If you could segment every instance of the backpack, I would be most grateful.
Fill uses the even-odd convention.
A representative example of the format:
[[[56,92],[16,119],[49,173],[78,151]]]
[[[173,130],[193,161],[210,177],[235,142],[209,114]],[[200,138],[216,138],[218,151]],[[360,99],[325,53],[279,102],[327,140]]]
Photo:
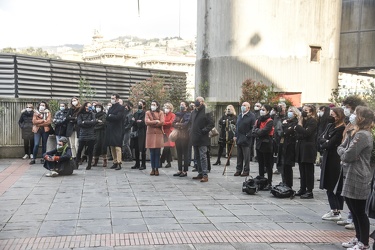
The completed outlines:
[[[266,177],[258,176],[254,179],[255,185],[256,185],[258,190],[263,190],[268,184],[268,179]]]
[[[271,192],[275,197],[280,198],[289,198],[293,199],[295,195],[295,191],[291,188],[287,186],[283,183],[279,183],[281,184],[272,187]]]
[[[249,180],[246,176],[245,182],[244,180],[242,187],[242,192],[246,192],[248,194],[253,195],[259,190],[257,190],[258,188],[256,184],[255,185],[255,180],[250,176]]]

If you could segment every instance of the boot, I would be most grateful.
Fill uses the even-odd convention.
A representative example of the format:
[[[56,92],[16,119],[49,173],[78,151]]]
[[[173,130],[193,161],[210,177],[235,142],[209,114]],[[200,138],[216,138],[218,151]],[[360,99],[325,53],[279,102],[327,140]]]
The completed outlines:
[[[112,169],[116,169],[118,164],[116,163],[115,163],[109,168]]]
[[[165,168],[170,168],[171,167],[171,163],[169,161],[166,166],[165,164]]]
[[[92,166],[97,166],[97,165],[99,158],[96,158],[95,156],[94,161],[94,162]]]
[[[154,167],[150,173],[150,175],[155,175],[155,170]]]
[[[89,163],[86,168],[86,170],[90,170],[91,168],[91,164]]]
[[[155,173],[154,171],[155,176],[159,176],[159,172],[158,169],[155,169]]]
[[[212,165],[221,165],[221,161],[219,159]]]
[[[117,168],[114,170],[121,170],[121,163],[119,163],[118,165],[117,163]]]
[[[107,167],[107,159],[105,159],[107,158],[103,159],[103,167]]]

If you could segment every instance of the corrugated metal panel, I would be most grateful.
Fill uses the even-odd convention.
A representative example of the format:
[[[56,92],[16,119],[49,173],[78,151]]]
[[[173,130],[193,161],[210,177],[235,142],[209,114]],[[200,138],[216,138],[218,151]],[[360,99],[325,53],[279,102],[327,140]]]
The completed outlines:
[[[14,97],[15,83],[15,76],[14,59],[13,57],[8,55],[9,56],[5,55],[2,57],[0,57],[0,82],[1,86],[0,97],[6,97],[10,98]]]

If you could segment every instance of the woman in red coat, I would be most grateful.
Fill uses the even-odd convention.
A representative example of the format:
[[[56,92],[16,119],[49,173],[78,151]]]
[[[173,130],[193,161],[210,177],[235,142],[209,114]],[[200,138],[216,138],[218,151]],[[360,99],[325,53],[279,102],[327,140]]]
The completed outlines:
[[[150,110],[146,112],[145,119],[145,123],[147,127],[146,136],[146,146],[150,151],[150,159],[152,170],[150,174],[151,175],[159,176],[159,171],[158,171],[160,160],[160,153],[164,143],[163,140],[163,136],[162,127],[164,123],[164,113],[160,109],[159,103],[156,101],[152,101]]]
[[[164,123],[163,128],[162,126],[164,132],[168,138],[173,129],[172,124],[175,118],[175,114],[173,112],[173,105],[170,103],[165,103],[163,108],[165,113],[164,118]],[[164,143],[164,146],[162,154],[160,160],[160,167],[162,167],[162,164],[166,161],[167,161],[167,165],[165,165],[165,168],[170,168],[171,166],[172,157],[171,150],[172,147],[175,147],[175,143],[168,140],[168,141]]]

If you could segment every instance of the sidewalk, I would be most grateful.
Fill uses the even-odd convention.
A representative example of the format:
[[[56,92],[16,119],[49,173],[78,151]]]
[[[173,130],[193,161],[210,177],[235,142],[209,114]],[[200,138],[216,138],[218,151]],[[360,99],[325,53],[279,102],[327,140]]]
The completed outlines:
[[[85,170],[85,164],[71,176],[53,178],[43,176],[46,172],[41,164],[29,165],[27,160],[9,159],[0,159],[0,249],[157,249],[342,249],[341,242],[354,238],[354,231],[349,231],[333,222],[321,220],[321,216],[329,210],[325,191],[317,189],[319,182],[315,182],[314,199],[310,200],[274,198],[269,192],[262,191],[252,196],[241,192],[243,177],[234,177],[235,159],[227,169],[227,175],[222,176],[223,166],[214,166],[209,176],[209,182],[203,183],[191,179],[196,173],[188,172],[188,178],[175,177],[171,175],[176,172],[176,160],[172,164],[172,168],[160,168],[160,176],[150,176],[149,162],[146,170],[131,170],[132,163],[123,163],[123,169],[118,171],[96,167],[89,171]],[[299,189],[298,166],[295,170],[294,186]],[[257,163],[251,163],[251,173],[255,178],[258,168]],[[274,175],[274,184],[280,182],[280,175]],[[319,167],[316,168],[315,178],[319,177]]]

